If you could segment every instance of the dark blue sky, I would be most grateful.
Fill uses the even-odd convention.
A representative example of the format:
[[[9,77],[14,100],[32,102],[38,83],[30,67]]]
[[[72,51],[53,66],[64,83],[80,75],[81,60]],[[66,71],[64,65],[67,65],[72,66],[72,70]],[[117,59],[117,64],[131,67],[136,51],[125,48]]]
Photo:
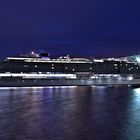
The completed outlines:
[[[0,56],[3,57],[10,55],[17,55],[20,53],[25,53],[35,49],[36,51],[45,50],[53,55],[57,56],[65,54],[70,54],[73,56],[96,56],[100,57],[105,56],[121,56],[131,54],[140,53],[140,4],[139,0],[21,0],[1,0],[0,3]]]

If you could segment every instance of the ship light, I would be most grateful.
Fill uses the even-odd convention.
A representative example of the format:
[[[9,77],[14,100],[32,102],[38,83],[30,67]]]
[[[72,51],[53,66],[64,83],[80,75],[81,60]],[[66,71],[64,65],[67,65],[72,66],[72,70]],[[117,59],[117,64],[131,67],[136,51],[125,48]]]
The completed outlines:
[[[128,80],[133,80],[133,78],[134,77],[130,76],[129,75]]]
[[[136,60],[139,64],[140,62],[140,57],[136,57]]]
[[[89,77],[92,79],[93,79],[97,78],[94,76]]]
[[[33,55],[36,53],[33,51],[30,53]]]

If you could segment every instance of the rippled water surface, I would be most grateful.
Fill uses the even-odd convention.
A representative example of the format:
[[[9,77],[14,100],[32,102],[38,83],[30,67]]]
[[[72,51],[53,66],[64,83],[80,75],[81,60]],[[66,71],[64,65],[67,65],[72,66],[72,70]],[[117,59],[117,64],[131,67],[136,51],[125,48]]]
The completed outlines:
[[[0,91],[0,140],[140,140],[140,88],[132,89],[125,87],[92,87],[82,86],[80,87],[57,87],[35,88],[1,88]]]

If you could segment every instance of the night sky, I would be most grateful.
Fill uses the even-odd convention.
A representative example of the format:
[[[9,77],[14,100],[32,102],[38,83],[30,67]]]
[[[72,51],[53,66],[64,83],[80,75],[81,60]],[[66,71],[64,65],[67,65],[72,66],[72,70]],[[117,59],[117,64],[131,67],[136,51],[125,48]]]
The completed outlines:
[[[2,58],[11,55],[17,55],[21,53],[26,53],[32,50],[39,52],[43,50],[50,53],[53,56],[57,56],[67,54],[74,56],[83,56],[87,57],[92,56],[99,57],[122,56],[140,53],[140,4],[139,0],[1,0],[0,3],[0,57]]]

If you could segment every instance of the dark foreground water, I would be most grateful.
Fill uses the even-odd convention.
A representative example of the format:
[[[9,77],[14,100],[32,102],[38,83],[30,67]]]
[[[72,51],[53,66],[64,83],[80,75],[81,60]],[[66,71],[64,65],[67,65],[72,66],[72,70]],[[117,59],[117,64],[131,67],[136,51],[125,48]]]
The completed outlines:
[[[140,89],[131,89],[124,87],[50,87],[46,88],[6,88],[0,89],[0,140],[140,140]]]

